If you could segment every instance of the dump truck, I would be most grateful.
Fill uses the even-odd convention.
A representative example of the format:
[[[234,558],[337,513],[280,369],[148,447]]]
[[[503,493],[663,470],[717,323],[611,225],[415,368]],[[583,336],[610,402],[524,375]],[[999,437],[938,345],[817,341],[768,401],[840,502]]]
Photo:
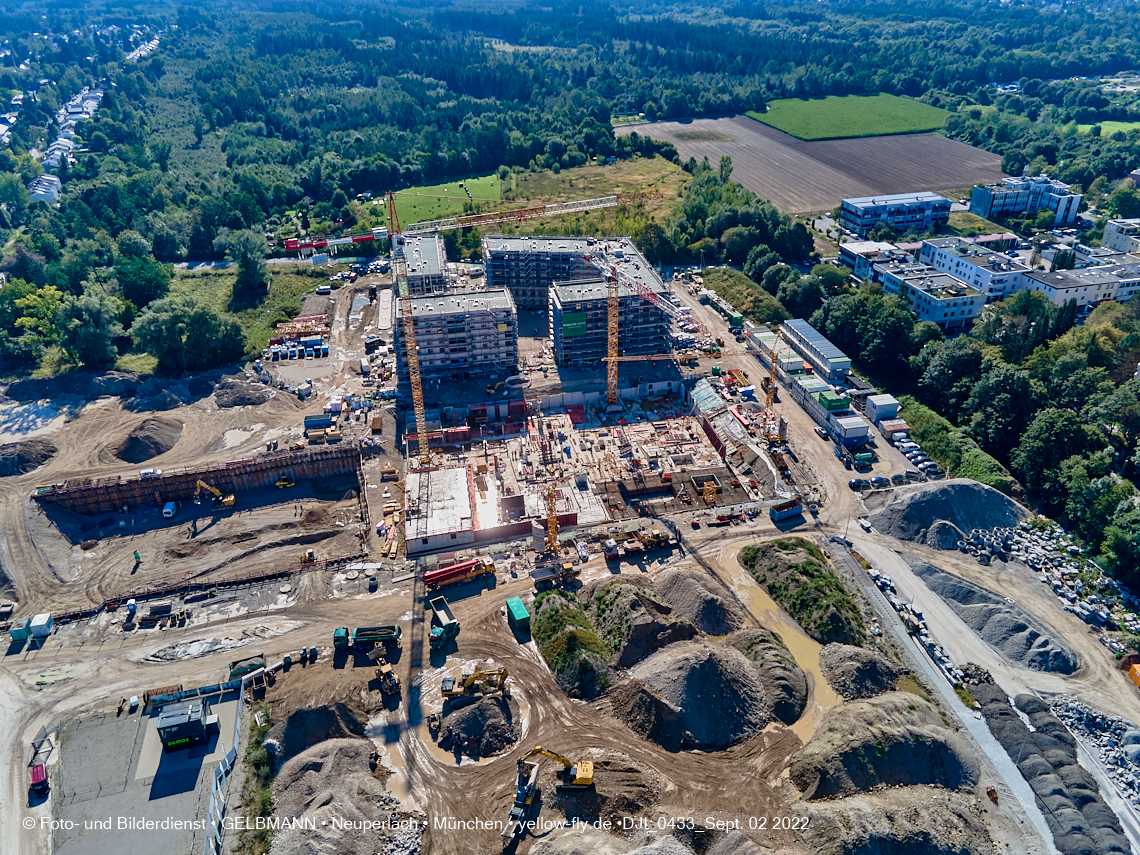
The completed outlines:
[[[428,571],[424,575],[424,585],[430,589],[435,589],[464,582],[493,572],[494,566],[492,562],[481,558],[476,558],[459,562],[444,568]]]
[[[460,630],[460,624],[454,617],[444,596],[439,596],[430,600],[429,605],[432,611],[432,625],[430,630],[429,645],[433,648],[441,648],[450,640],[456,637]]]
[[[382,644],[386,645],[393,644],[399,648],[402,631],[398,625],[382,625],[382,626],[347,628],[337,628],[334,632],[334,648],[355,648],[371,650],[374,646]]]
[[[513,629],[521,631],[530,631],[530,614],[520,597],[514,596],[506,599],[507,617],[508,623]]]
[[[613,538],[608,538],[603,545],[604,553],[605,560],[620,560],[624,555],[624,551],[618,542]]]
[[[565,583],[571,579],[579,577],[581,573],[580,567],[570,562],[560,564],[550,564],[537,568],[530,574],[536,591],[540,592]]]
[[[527,820],[538,792],[539,763],[520,761],[517,771],[516,796],[509,813],[508,820],[503,829],[502,836],[510,841],[514,841],[524,836],[527,829]]]

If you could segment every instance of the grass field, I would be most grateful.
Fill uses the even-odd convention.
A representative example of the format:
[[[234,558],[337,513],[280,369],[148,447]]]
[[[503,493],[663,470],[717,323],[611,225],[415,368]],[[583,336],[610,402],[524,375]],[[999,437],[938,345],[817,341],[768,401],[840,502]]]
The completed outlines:
[[[785,99],[772,102],[765,113],[747,112],[749,117],[803,140],[822,140],[913,133],[940,129],[945,123],[948,114],[945,110],[912,100],[887,94],[872,96],[832,96],[813,100]]]
[[[993,222],[966,211],[967,212],[953,212],[949,215],[948,226],[955,231],[961,233],[968,230],[972,230],[978,234],[989,234],[1005,232],[1005,228]]]
[[[1096,123],[1101,127],[1101,137],[1108,137],[1117,132],[1122,132],[1127,133],[1130,131],[1140,129],[1140,122],[1103,121],[1105,122]],[[1088,133],[1094,125],[1092,124],[1079,124],[1077,127],[1079,132],[1084,133]]]
[[[396,207],[401,223],[405,225],[416,222],[438,219],[463,213],[465,202],[470,201],[464,188],[457,182],[401,190],[396,193]],[[499,177],[493,174],[483,177],[464,179],[463,183],[476,203],[498,201],[502,198]]]
[[[176,268],[171,282],[170,295],[189,293],[219,312],[231,316],[239,323],[246,338],[248,354],[256,354],[266,347],[277,324],[293,317],[301,311],[301,298],[327,279],[323,271],[307,265],[288,266],[271,265],[272,281],[269,294],[259,305],[232,312],[230,302],[237,273],[236,269],[195,271]]]

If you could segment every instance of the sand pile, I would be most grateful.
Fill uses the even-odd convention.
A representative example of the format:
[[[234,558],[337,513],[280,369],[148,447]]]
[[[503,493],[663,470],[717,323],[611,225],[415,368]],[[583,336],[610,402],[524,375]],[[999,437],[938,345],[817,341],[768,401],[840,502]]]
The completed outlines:
[[[725,641],[752,661],[774,715],[777,720],[789,725],[797,721],[802,714],[806,703],[808,691],[807,678],[778,636],[766,630],[757,628],[746,628],[733,634]]]
[[[287,759],[314,745],[328,740],[364,736],[364,726],[356,713],[345,704],[339,703],[295,711],[283,721],[274,725],[269,732],[269,738],[274,740],[281,746],[278,755],[279,759]]]
[[[295,827],[284,826],[273,834],[270,855],[373,855],[378,852],[418,852],[420,831],[406,827],[397,832],[384,827],[398,808],[398,801],[385,790],[384,783],[374,775],[376,756],[375,747],[367,739],[339,738],[323,742],[306,750],[283,765],[274,781],[273,796],[276,816],[313,820],[309,829],[301,822]],[[333,825],[333,819],[354,823],[351,834]]]
[[[586,598],[588,613],[599,636],[610,650],[614,651],[612,664],[619,668],[630,667],[664,646],[677,642],[694,638],[698,629],[689,621],[676,614],[673,608],[655,591],[640,583],[617,580],[592,588]]]
[[[846,700],[854,700],[868,698],[893,689],[901,671],[894,663],[877,653],[857,647],[833,643],[823,647],[820,653],[820,667],[829,685]]]
[[[1070,732],[1039,698],[1022,694],[1015,698],[1016,707],[1028,717],[1032,732],[999,686],[989,683],[967,683],[968,689],[982,707],[981,711],[993,735],[1012,758],[1019,758],[1018,767],[1034,792],[1053,835],[1057,849],[1064,855],[1122,855],[1131,851],[1118,819],[1102,798],[1095,778],[1078,764],[1075,741]]]
[[[654,579],[653,587],[673,610],[674,617],[690,622],[704,634],[717,636],[725,635],[744,625],[744,613],[729,591],[718,581],[707,575],[689,570],[673,570],[662,574]]]
[[[904,557],[914,572],[937,594],[987,643],[1015,662],[1036,670],[1072,674],[1080,667],[1080,657],[1060,640],[1051,636],[1046,628],[1022,607],[967,581],[913,557]]]
[[[72,371],[49,378],[32,378],[15,381],[5,391],[6,396],[17,401],[33,401],[67,395],[77,395],[90,399],[108,395],[130,397],[134,395],[140,383],[140,377],[132,372],[111,371],[98,374],[84,371]]]
[[[758,733],[774,716],[754,666],[742,653],[728,646],[697,641],[677,642],[652,655],[629,671],[630,681],[618,687],[612,697],[615,713],[636,732],[671,750],[726,747]]]
[[[221,408],[231,408],[241,406],[256,406],[266,403],[273,395],[273,390],[263,385],[232,378],[225,378],[220,381],[214,395],[217,406]]]
[[[965,531],[1014,526],[1030,515],[1027,510],[995,489],[970,480],[954,479],[949,481],[921,484],[892,491],[892,497],[885,507],[871,518],[871,522],[880,532],[899,539],[922,543],[936,548],[953,549]]]
[[[828,710],[811,740],[792,757],[790,778],[806,800],[847,795],[883,787],[932,784],[951,789],[971,788],[977,781],[979,772],[978,760],[968,742],[946,726],[934,706],[918,696],[904,692],[891,692],[866,701],[849,702]]]
[[[452,708],[444,715],[438,740],[442,748],[473,757],[484,757],[493,756],[515,745],[520,737],[520,712],[516,701],[500,696],[491,696],[459,709]]]
[[[803,834],[814,855],[991,855],[994,851],[984,817],[975,797],[970,794],[940,792],[935,799],[927,787],[907,787],[892,790],[888,793],[861,794],[837,800],[811,803],[803,808],[810,820]]]
[[[33,439],[0,445],[0,477],[24,474],[32,471],[40,467],[54,456],[58,449],[54,444],[45,440]]]
[[[179,440],[183,427],[182,423],[172,419],[161,417],[151,417],[135,427],[115,452],[118,458],[127,462],[138,464],[170,451]]]

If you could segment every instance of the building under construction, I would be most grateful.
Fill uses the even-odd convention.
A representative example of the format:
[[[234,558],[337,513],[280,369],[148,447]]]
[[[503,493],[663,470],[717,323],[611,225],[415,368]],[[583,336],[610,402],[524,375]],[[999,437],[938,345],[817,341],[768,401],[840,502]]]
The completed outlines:
[[[518,326],[515,305],[509,291],[499,289],[485,291],[404,298],[410,301],[414,320],[421,378],[425,380],[442,379],[462,379],[481,376],[509,376],[517,373],[518,355]],[[397,324],[395,342],[399,384],[409,382],[403,326]]]
[[[550,288],[553,283],[598,277],[598,268],[585,257],[599,243],[598,239],[578,237],[488,236],[483,239],[482,244],[488,287],[509,289],[520,309],[547,309]]]
[[[599,277],[590,282],[555,284],[550,290],[550,334],[555,362],[562,367],[597,366],[600,360],[607,355],[608,339],[608,295],[611,287],[616,287],[618,298],[618,355],[627,356],[662,354],[670,350],[671,318],[658,306],[648,300],[630,283],[621,280],[616,286],[610,286]],[[666,288],[650,269],[651,275],[642,279],[642,283],[663,300]]]
[[[442,237],[436,233],[406,237],[404,250],[408,271],[408,292],[413,296],[443,294],[449,290],[451,283],[448,275],[446,253]]]

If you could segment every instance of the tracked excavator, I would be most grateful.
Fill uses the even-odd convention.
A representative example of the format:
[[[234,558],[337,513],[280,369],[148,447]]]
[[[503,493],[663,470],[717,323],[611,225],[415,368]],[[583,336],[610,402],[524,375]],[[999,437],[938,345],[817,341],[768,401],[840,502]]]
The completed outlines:
[[[507,669],[496,669],[498,670],[480,671],[464,675],[458,680],[452,676],[444,677],[441,682],[441,691],[445,699],[465,698],[471,695],[479,681],[491,678],[498,677],[497,683],[492,684],[492,690],[500,692],[504,690],[509,673]]]
[[[201,480],[197,480],[194,496],[195,502],[200,499],[202,492],[207,492],[212,495],[212,502],[215,507],[233,507],[235,503],[235,496],[232,494],[223,494],[221,491]]]
[[[520,768],[532,757],[539,755],[547,757],[562,763],[564,768],[558,775],[561,782],[556,789],[560,792],[568,792],[588,790],[594,788],[594,766],[593,761],[581,760],[575,763],[566,757],[541,746],[536,746],[518,760]]]

